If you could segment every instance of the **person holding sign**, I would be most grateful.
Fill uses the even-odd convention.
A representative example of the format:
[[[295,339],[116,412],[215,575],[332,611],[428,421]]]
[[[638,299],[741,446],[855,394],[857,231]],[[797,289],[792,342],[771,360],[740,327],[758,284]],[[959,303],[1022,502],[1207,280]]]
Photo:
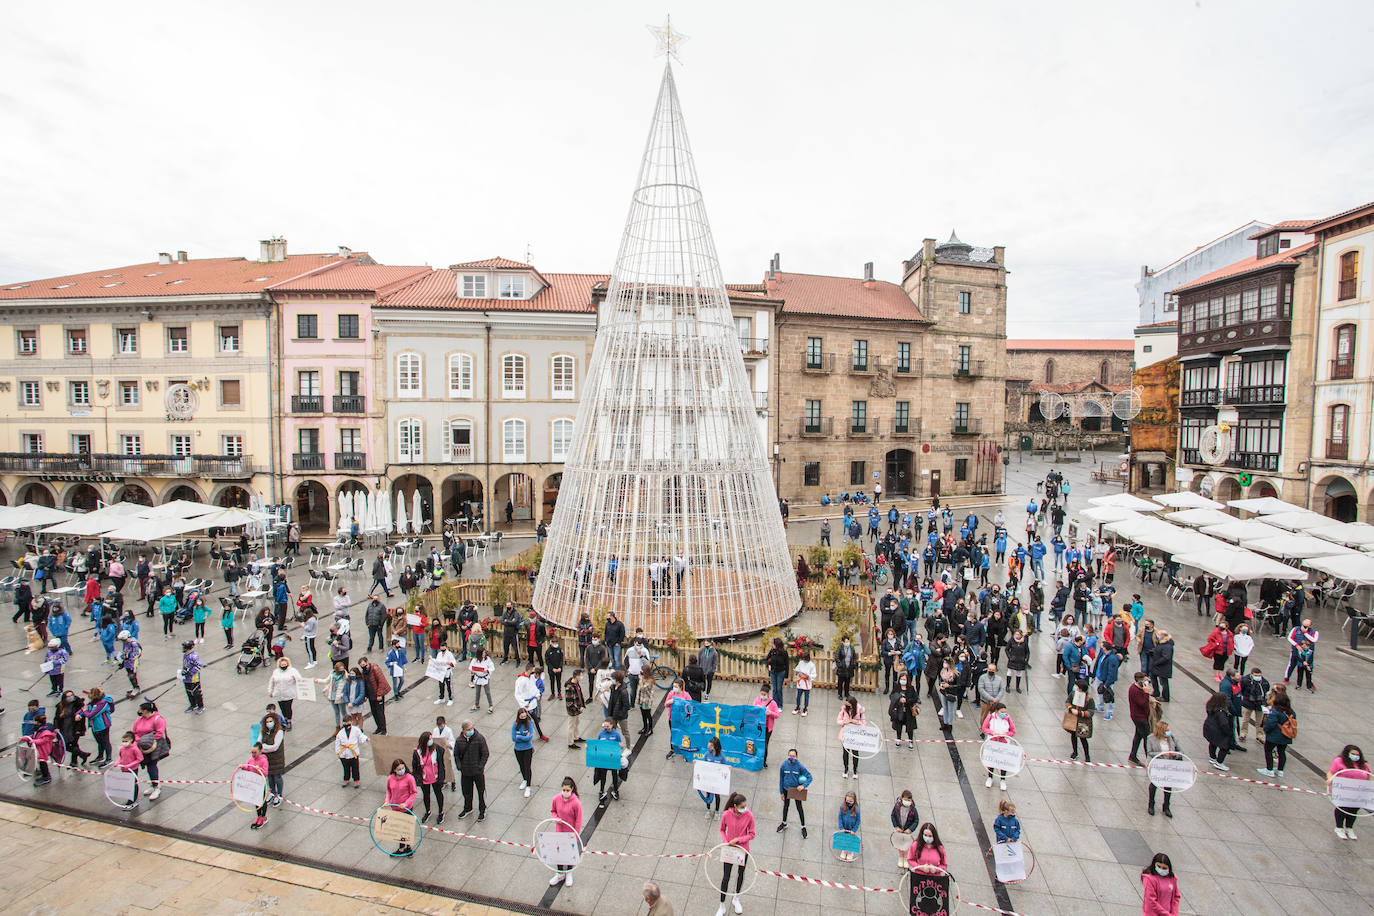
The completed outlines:
[[[583,821],[583,810],[575,781],[570,777],[565,777],[562,781],[560,792],[553,797],[550,809],[550,817],[555,820],[555,832],[580,834]],[[558,865],[556,874],[549,881],[550,887],[562,883],[573,886],[572,865]]]
[[[1155,724],[1152,734],[1146,738],[1145,745],[1146,755],[1151,758],[1161,754],[1174,759],[1183,759],[1179,743],[1173,735],[1168,723],[1161,720]],[[1157,787],[1152,781],[1149,787],[1147,811],[1152,817],[1155,813],[1155,807]],[[1172,818],[1170,807],[1172,788],[1164,788],[1163,814],[1167,817]]]
[[[619,789],[621,768],[595,767],[594,772],[594,782],[600,790],[600,800],[604,805],[611,797],[619,801]],[[613,720],[605,719],[600,731],[596,737],[597,741],[610,740],[623,747],[623,739],[621,734],[616,728]],[[608,795],[605,784],[608,773],[612,780],[612,787]]]
[[[1072,688],[1065,706],[1066,711],[1061,726],[1070,733],[1072,747],[1071,760],[1078,760],[1080,741],[1085,762],[1091,763],[1089,743],[1092,733],[1092,720],[1095,708],[1095,702],[1089,693],[1087,678],[1078,678]]]
[[[987,715],[980,728],[987,740],[1000,743],[1010,743],[1008,739],[1015,737],[1015,725],[1005,705],[1000,702],[994,702],[989,706]],[[1000,790],[1007,790],[1006,777],[1008,772],[1004,769],[997,769],[1000,782]],[[985,787],[991,788],[994,772],[993,768],[988,767]]]
[[[433,705],[443,705],[447,695],[447,705],[453,706],[452,673],[457,663],[455,657],[444,641],[440,642],[428,664],[431,669],[443,676],[437,678],[438,684],[438,695]]]
[[[713,736],[708,742],[706,753],[699,759],[706,762],[721,765],[728,765],[722,754],[722,748],[718,737]],[[698,790],[698,796],[705,802],[707,820],[712,819],[712,804],[714,803],[715,814],[719,813],[721,799],[719,795]]]
[[[782,819],[775,831],[780,833],[788,827],[787,821],[790,805],[795,801],[797,808],[803,839],[807,838],[807,831],[803,803],[807,795],[807,789],[813,778],[805,766],[800,763],[797,750],[793,748],[788,750],[788,756],[779,770],[779,789],[783,804]]]
[[[262,742],[252,744],[248,760],[240,768],[266,776],[269,769],[268,758],[264,755]],[[266,822],[266,814],[268,806],[270,793],[264,793],[261,805],[257,808],[255,820],[250,824],[250,828],[255,830],[261,828]]]
[[[1338,776],[1348,779],[1359,780],[1369,780],[1371,769],[1359,746],[1351,744],[1345,746],[1338,756],[1332,760],[1326,779],[1328,789],[1332,788],[1334,778]],[[1336,806],[1334,813],[1336,826],[1335,833],[1340,839],[1353,840],[1357,839],[1354,829],[1359,808]]]
[[[489,714],[494,711],[490,688],[490,678],[494,670],[494,663],[483,646],[475,650],[474,655],[469,664],[471,683],[475,690],[474,701],[469,711],[475,711],[479,709],[482,693],[485,689],[486,693]]]
[[[123,734],[116,767],[127,773],[136,773],[142,764],[144,755],[139,748],[133,732],[129,730]],[[135,777],[133,796],[130,800],[130,806],[136,805],[138,798],[138,785]]]
[[[392,760],[391,773],[387,780],[384,804],[396,810],[412,811],[418,792],[415,780],[408,771],[404,762],[399,758]],[[402,841],[393,855],[407,855],[414,850],[408,844]]]
[[[845,698],[841,711],[837,717],[837,724],[839,728],[839,739],[843,742],[845,726],[850,724],[867,725],[864,709],[851,695]],[[857,780],[857,767],[859,759],[857,754],[842,746],[842,777],[847,779],[852,777]]]
[[[924,822],[918,831],[916,841],[912,843],[907,852],[907,866],[914,871],[926,870],[930,871],[937,870],[946,874],[948,870],[948,859],[945,848],[940,841],[938,832],[932,822]]]
[[[838,814],[837,827],[839,831],[857,834],[861,824],[861,815],[855,791],[848,791],[845,796]],[[842,851],[838,853],[839,860],[848,862],[856,860],[856,853],[849,851]]]
[[[769,685],[761,685],[757,696],[752,700],[752,705],[763,708],[765,712],[765,737],[763,759],[763,767],[767,767],[768,750],[776,720],[780,717],[781,711],[776,701],[771,697],[771,689]]]
[[[738,867],[732,907],[737,914],[744,913],[740,898],[751,841],[756,837],[755,817],[748,809],[746,797],[742,793],[734,792],[728,798],[725,812],[721,817],[719,829],[722,842],[732,850],[726,850],[720,893],[720,905],[715,916],[725,916],[727,890],[732,869]],[[734,849],[735,863],[730,861],[729,856]]]

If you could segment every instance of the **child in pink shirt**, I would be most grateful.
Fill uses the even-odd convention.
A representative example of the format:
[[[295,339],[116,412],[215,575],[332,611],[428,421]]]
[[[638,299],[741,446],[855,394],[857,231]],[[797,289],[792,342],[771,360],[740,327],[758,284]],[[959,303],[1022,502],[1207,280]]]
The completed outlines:
[[[771,687],[765,684],[760,687],[759,695],[752,701],[752,705],[763,708],[766,716],[766,722],[765,745],[763,759],[763,766],[767,768],[767,758],[768,748],[776,720],[780,715],[780,708],[771,696]]]
[[[756,835],[754,815],[748,810],[745,795],[734,791],[727,800],[726,809],[720,818],[719,829],[722,843],[743,851],[746,861],[750,850],[750,843]],[[720,888],[720,904],[716,916],[725,916],[727,888],[734,865],[728,859],[723,866],[723,876]],[[741,862],[738,868],[733,901],[735,912],[743,912],[740,897],[746,866]]]
[[[570,777],[565,777],[562,781],[560,793],[554,796],[550,808],[550,816],[556,820],[555,832],[579,834],[583,823],[583,810],[575,781]],[[569,887],[573,884],[572,866],[558,865],[556,874],[548,881],[551,887],[565,882]]]

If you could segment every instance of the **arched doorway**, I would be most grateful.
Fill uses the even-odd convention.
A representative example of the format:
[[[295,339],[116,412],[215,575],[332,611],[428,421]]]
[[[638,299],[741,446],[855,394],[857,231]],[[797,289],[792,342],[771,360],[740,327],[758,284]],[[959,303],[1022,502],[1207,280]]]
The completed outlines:
[[[562,471],[551,475],[545,479],[542,492],[542,513],[541,518],[546,521],[551,519],[559,490],[561,486]]]
[[[1261,480],[1253,483],[1247,491],[1247,498],[1277,497],[1278,493],[1273,484],[1266,480]]]
[[[1084,431],[1098,432],[1102,430],[1102,422],[1106,412],[1102,404],[1094,399],[1085,399],[1079,405],[1078,414],[1080,418],[1080,428]]]
[[[0,506],[8,506],[9,502],[7,496],[1,488],[0,490]]]
[[[1333,477],[1326,480],[1322,501],[1322,513],[1341,522],[1352,522],[1358,519],[1358,498],[1353,485],[1343,477]]]
[[[329,532],[331,513],[329,493],[318,481],[304,481],[296,488],[294,501],[295,511],[295,521],[300,525],[302,532]]]
[[[433,486],[427,478],[417,474],[405,474],[393,481],[390,497],[394,524],[397,493],[404,494],[404,504],[407,520],[411,520],[414,494],[418,491],[420,495],[422,515],[431,525],[431,531],[434,523],[433,509],[434,505]]]
[[[81,512],[89,512],[94,511],[98,508],[101,497],[100,493],[93,486],[83,483],[78,483],[69,488],[64,499],[66,508]]]
[[[894,449],[887,452],[885,460],[884,490],[888,496],[910,496],[914,485],[913,464],[914,453],[907,449]]]
[[[494,483],[492,513],[487,526],[492,527],[506,523],[508,503],[510,504],[512,523],[531,520],[533,509],[533,478],[521,473],[509,473],[501,477]]]
[[[218,495],[217,505],[224,508],[233,508],[248,509],[251,501],[251,496],[247,490],[238,486],[228,486]]]
[[[201,494],[195,487],[185,484],[174,486],[164,497],[164,502],[169,502],[177,500],[199,503],[203,502]]]
[[[151,493],[144,486],[137,484],[126,484],[116,492],[113,502],[127,502],[150,507],[154,504]]]
[[[44,506],[50,508],[55,508],[55,500],[52,491],[43,483],[32,482],[23,486],[19,491],[16,501],[16,505],[22,505],[31,504]]]
[[[1213,499],[1224,504],[1241,497],[1241,490],[1238,482],[1233,476],[1222,477],[1216,484]]]
[[[477,478],[468,474],[456,474],[445,479],[441,485],[442,503],[442,516],[444,520],[464,517],[463,504],[471,502],[474,517],[481,515],[482,511],[483,493],[482,482]]]
[[[365,498],[368,488],[360,482],[355,480],[345,480],[337,489],[335,495],[335,504],[339,504],[339,497],[348,494],[359,494],[357,501],[358,505],[354,509],[353,521],[358,524],[360,531],[367,527],[364,514],[366,507]],[[346,522],[341,516],[338,523],[342,525]]]

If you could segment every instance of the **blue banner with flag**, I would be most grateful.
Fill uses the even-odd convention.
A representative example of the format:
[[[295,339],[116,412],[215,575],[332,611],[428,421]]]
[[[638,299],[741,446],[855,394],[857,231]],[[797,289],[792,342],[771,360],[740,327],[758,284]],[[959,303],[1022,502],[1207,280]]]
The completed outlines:
[[[690,761],[702,758],[708,751],[708,742],[712,736],[719,738],[725,762],[731,766],[753,771],[761,770],[764,762],[766,718],[764,708],[752,705],[733,706],[710,702],[695,702],[685,699],[677,699],[671,702],[670,725],[671,750]]]

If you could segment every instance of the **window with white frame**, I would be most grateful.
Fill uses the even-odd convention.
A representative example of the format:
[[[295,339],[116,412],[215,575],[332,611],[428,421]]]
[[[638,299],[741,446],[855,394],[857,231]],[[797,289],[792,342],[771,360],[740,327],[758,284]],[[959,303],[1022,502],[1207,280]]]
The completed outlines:
[[[84,355],[87,351],[87,331],[84,327],[77,329],[68,329],[66,333],[68,352],[74,355]]]
[[[503,461],[508,462],[525,462],[527,453],[527,425],[523,419],[515,418],[505,419],[502,425]]]
[[[91,402],[89,382],[85,381],[71,381],[69,384],[69,398],[72,406],[89,406]]]
[[[321,396],[321,373],[317,370],[299,370],[297,374],[297,394],[301,396]]]
[[[189,352],[189,330],[186,326],[167,327],[167,348],[169,354],[185,354]]]
[[[503,299],[525,299],[525,277],[521,275],[504,275],[500,277],[499,297]]]
[[[570,452],[573,426],[573,420],[569,418],[557,418],[552,421],[551,428],[551,460],[557,462],[566,461]]]
[[[502,393],[504,398],[524,399],[527,394],[527,386],[526,359],[523,355],[515,354],[508,354],[502,358]]]
[[[449,398],[473,398],[473,358],[469,353],[450,354],[448,361],[448,380]]]
[[[575,399],[575,359],[570,355],[555,355],[552,360],[552,398],[557,399]]]
[[[119,436],[120,444],[120,451],[123,456],[137,456],[142,454],[141,441],[141,435],[135,434],[123,434]]]
[[[21,435],[22,449],[25,453],[36,454],[43,452],[43,438],[41,433],[25,433]]]
[[[473,422],[467,419],[454,419],[445,421],[444,456],[444,461],[463,462],[473,461],[474,455]]]
[[[41,407],[41,383],[37,381],[22,381],[20,384],[20,405],[24,407]]]
[[[239,353],[241,345],[239,325],[224,325],[219,327],[219,350],[223,353]]]
[[[117,339],[118,351],[120,354],[131,355],[138,353],[138,333],[137,328],[121,328],[117,330]]]
[[[192,436],[184,434],[175,434],[170,436],[171,454],[177,457],[189,457],[192,453]]]
[[[241,435],[223,434],[220,438],[221,451],[224,456],[229,457],[242,457],[244,453],[243,437]]]
[[[407,353],[397,355],[396,366],[396,381],[397,393],[399,397],[420,397],[422,393],[421,372],[421,357],[417,354]]]
[[[463,275],[461,281],[463,298],[486,298],[486,275]]]
[[[73,433],[70,438],[72,452],[76,454],[90,454],[91,450],[91,442],[92,436],[88,433]]]
[[[422,460],[423,451],[422,430],[422,421],[417,418],[406,418],[398,421],[397,460],[402,463],[416,463]]]
[[[137,381],[119,381],[119,405],[125,407],[137,407],[140,403],[140,393],[139,386]]]
[[[17,332],[18,342],[18,351],[20,355],[37,355],[39,350],[38,345],[38,335],[36,330],[21,330]]]

